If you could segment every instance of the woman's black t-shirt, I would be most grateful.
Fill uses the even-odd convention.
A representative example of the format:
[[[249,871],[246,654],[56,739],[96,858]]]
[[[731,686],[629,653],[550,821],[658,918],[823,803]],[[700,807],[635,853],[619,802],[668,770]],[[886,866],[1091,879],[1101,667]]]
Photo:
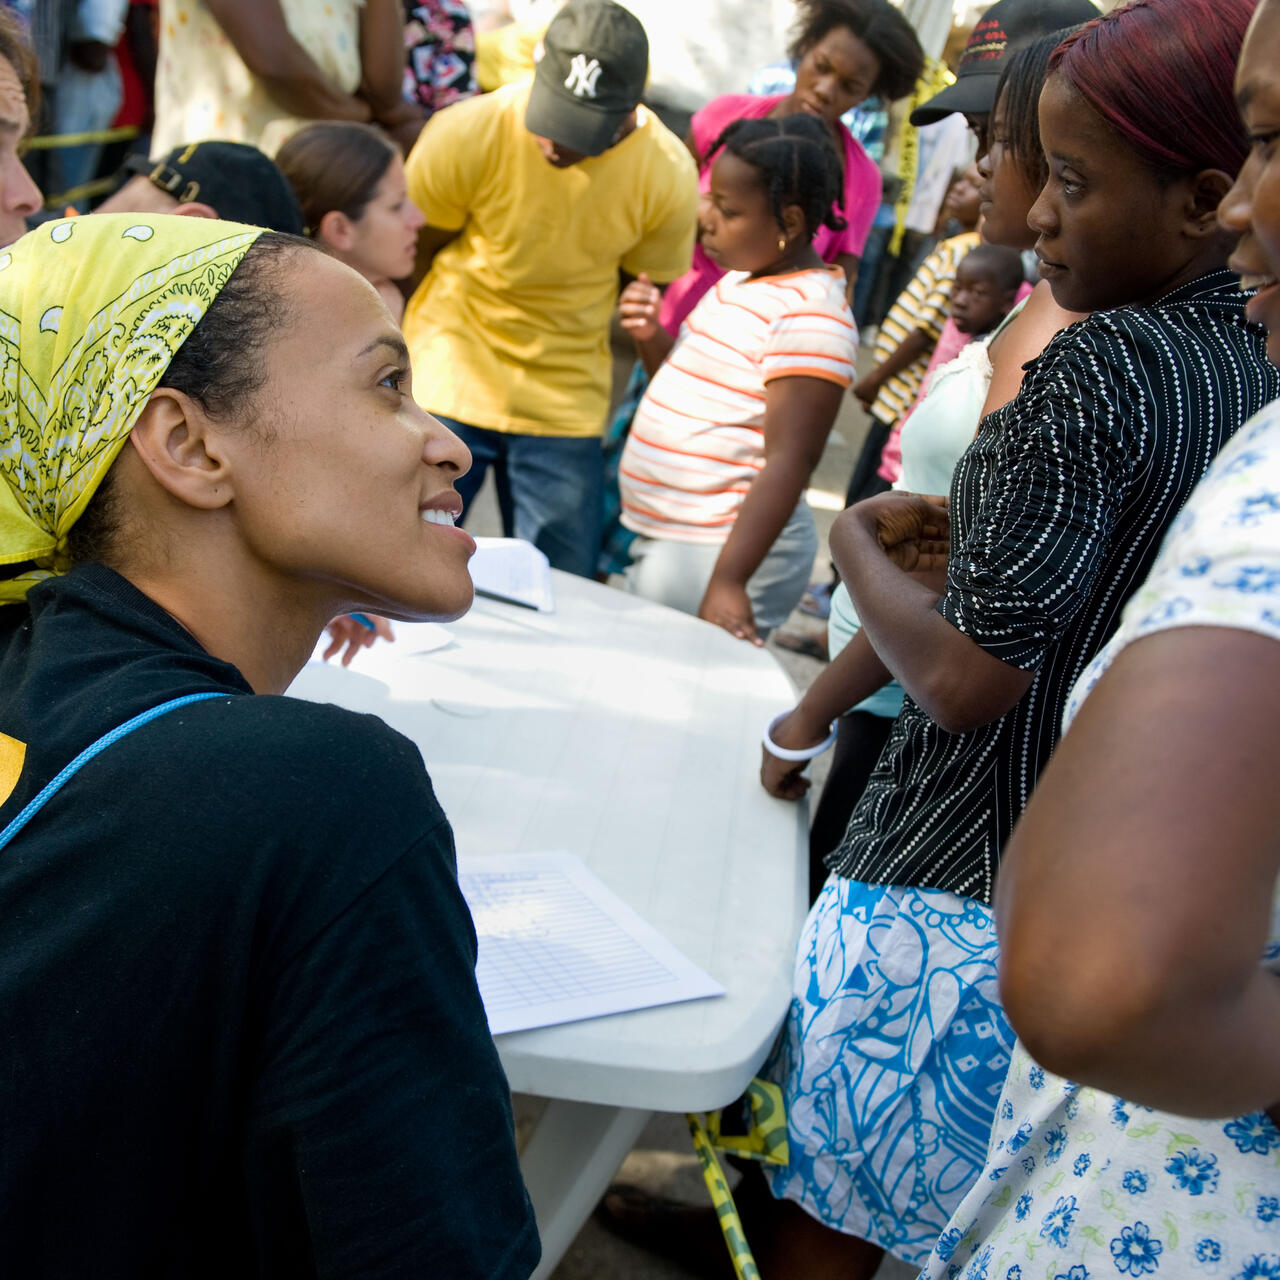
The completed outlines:
[[[281,697],[253,696],[237,669],[213,658],[166,613],[111,570],[89,565],[33,589],[27,606],[0,607],[0,829],[77,753],[126,719],[186,692],[228,693],[169,713],[115,743],[79,771],[0,855],[0,1274],[31,1277],[517,1277],[530,1273],[540,1253],[532,1214],[515,1159],[509,1096],[474,983],[475,935],[457,884],[452,836],[415,746],[375,718]]]

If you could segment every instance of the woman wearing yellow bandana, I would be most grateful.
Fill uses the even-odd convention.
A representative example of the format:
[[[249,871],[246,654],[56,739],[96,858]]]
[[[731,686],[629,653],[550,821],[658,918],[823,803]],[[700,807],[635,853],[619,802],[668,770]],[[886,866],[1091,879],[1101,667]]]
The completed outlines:
[[[451,524],[467,450],[412,401],[404,343],[375,291],[351,270],[291,237],[205,220],[121,214],[48,223],[0,253],[0,1071],[0,1273],[37,1276],[526,1276],[538,1259],[537,1233],[516,1164],[508,1096],[474,982],[474,932],[457,887],[451,835],[415,747],[374,718],[275,696],[304,664],[328,618],[358,608],[406,619],[456,616],[470,604],[469,537]],[[92,755],[32,817],[35,801],[82,753]]]

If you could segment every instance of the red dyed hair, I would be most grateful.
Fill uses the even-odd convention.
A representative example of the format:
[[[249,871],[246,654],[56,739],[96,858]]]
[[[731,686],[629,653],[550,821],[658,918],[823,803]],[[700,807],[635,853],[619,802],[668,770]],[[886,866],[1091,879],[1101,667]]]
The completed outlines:
[[[1139,157],[1154,169],[1190,172],[1216,168],[1233,177],[1243,165],[1248,145],[1233,95],[1234,73],[1245,33],[1257,0],[1135,0],[1093,21],[1065,39],[1050,59],[1049,72],[1061,74]]]

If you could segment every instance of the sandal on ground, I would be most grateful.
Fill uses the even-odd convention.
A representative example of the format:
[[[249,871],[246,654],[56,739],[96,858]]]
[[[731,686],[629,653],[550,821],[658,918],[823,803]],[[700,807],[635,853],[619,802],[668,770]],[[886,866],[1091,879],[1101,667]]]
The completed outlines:
[[[828,647],[825,638],[800,633],[782,632],[774,635],[773,641],[779,648],[824,662],[829,661]]]
[[[709,1205],[696,1205],[650,1193],[634,1185],[614,1183],[605,1194],[596,1210],[596,1217],[611,1233],[651,1253],[675,1261],[694,1275],[710,1280],[734,1280],[735,1275],[715,1209]]]

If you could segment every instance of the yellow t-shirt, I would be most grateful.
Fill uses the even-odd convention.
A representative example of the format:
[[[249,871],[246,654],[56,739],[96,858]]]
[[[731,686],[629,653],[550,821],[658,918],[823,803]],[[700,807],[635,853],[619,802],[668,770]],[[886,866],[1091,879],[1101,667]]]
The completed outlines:
[[[286,138],[308,121],[291,116],[249,70],[203,0],[160,0],[160,38],[156,85],[156,117],[150,154],[163,157],[175,146],[212,139],[236,141],[256,146],[272,156]],[[341,91],[353,94],[361,79],[360,16],[364,0],[280,0],[288,31]]]
[[[407,161],[408,191],[431,226],[460,233],[439,251],[428,274],[407,305],[403,325],[413,362],[415,397],[424,408],[478,427],[525,434],[586,437],[601,434],[610,394],[609,320],[617,298],[619,269],[663,283],[679,276],[690,266],[698,199],[695,167],[684,145],[647,109],[639,107],[637,128],[614,148],[564,170],[549,165],[523,121],[530,85],[521,84],[457,103],[431,117]]]

